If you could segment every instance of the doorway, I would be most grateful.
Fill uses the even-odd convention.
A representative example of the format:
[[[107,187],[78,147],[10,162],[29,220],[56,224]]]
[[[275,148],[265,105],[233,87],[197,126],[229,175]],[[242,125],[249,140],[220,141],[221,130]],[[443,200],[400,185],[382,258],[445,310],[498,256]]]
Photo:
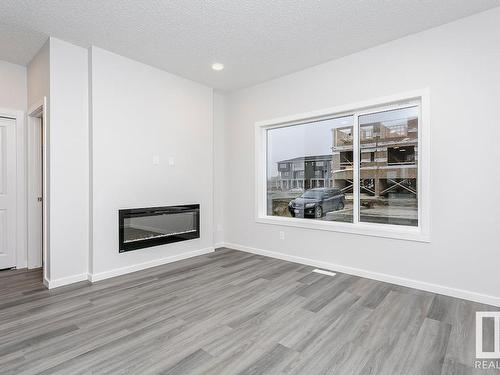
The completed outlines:
[[[47,135],[45,110],[46,106],[44,101],[33,108],[28,115],[28,201],[28,246],[27,263],[29,269],[43,267],[43,271],[44,281],[48,279],[47,276],[47,205],[46,198],[47,194],[46,159],[46,143]]]

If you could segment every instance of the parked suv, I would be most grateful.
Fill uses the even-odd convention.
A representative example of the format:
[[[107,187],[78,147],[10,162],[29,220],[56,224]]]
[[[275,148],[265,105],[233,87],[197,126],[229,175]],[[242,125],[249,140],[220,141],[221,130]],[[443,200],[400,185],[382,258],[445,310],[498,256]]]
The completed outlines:
[[[306,191],[301,195],[289,203],[288,209],[292,217],[313,217],[318,219],[323,217],[326,212],[329,212],[343,209],[345,205],[345,196],[338,188],[314,188]]]

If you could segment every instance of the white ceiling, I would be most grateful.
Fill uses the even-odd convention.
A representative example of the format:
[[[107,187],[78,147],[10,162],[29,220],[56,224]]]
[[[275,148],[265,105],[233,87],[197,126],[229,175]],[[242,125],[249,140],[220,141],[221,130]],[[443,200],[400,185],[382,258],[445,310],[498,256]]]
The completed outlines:
[[[500,0],[237,0],[10,0],[0,0],[0,59],[26,65],[50,35],[85,47],[95,45],[219,89],[231,90],[248,86],[358,51],[372,46],[464,17],[500,5]],[[224,63],[226,68],[221,72],[211,71],[211,64],[216,61]]]

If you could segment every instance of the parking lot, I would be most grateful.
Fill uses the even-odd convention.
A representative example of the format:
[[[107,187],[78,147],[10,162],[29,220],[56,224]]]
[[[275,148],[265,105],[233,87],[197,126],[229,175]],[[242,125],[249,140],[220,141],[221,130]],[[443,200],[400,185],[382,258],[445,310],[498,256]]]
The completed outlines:
[[[392,197],[389,199],[375,199],[371,197],[361,196],[360,221],[365,222],[415,226],[418,226],[418,209],[416,199],[412,199]],[[273,216],[291,217],[288,208],[289,202],[301,195],[301,192],[287,191],[275,191],[268,193],[268,215]],[[330,212],[325,212],[324,216],[321,220],[327,221],[346,222],[353,222],[353,214],[352,193],[346,196],[346,203],[344,209]]]

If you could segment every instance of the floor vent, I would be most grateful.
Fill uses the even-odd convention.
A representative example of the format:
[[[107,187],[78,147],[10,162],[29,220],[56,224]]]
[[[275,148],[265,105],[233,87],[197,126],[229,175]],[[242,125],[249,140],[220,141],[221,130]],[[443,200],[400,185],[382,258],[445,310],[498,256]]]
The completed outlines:
[[[315,269],[311,272],[313,272],[325,275],[331,276],[335,276],[336,274],[337,273],[321,269]]]

